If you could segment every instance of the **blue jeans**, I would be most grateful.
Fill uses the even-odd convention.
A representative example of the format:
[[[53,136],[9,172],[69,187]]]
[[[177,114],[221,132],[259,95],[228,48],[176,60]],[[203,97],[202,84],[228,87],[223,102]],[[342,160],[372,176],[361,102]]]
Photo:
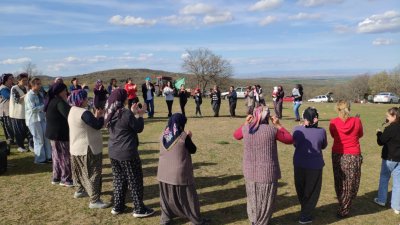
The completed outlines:
[[[388,186],[391,175],[393,176],[393,184],[392,191],[391,204],[391,208],[396,210],[400,210],[400,162],[396,162],[387,160],[382,160],[382,164],[381,168],[379,185],[378,194],[378,201],[382,203],[386,203],[387,201]]]
[[[37,163],[46,162],[46,160],[48,160],[52,159],[52,155],[50,141],[45,137],[46,123],[45,121],[38,121],[40,122],[35,122],[31,124],[30,123],[28,127],[33,137],[34,145],[34,149],[35,157],[34,162]]]
[[[145,102],[147,106],[148,115],[149,117],[153,117],[154,115],[154,99],[150,99],[152,100],[146,100]]]
[[[299,107],[300,109],[301,103],[302,102],[296,101],[295,100],[293,107],[294,112],[296,119],[296,120],[300,120]]]

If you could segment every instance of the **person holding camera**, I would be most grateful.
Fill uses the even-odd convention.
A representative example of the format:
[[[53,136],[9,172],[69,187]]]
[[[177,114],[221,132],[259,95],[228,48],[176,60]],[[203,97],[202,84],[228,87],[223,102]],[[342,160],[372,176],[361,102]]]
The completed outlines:
[[[243,163],[243,171],[246,185],[247,201],[247,211],[250,222],[257,225],[268,224],[272,216],[275,200],[277,195],[278,181],[281,177],[281,173],[278,158],[277,140],[285,144],[292,144],[293,140],[292,136],[280,123],[279,119],[276,116],[270,117],[270,112],[267,106],[260,106],[254,109],[253,114],[247,116],[245,124],[238,128],[234,133],[234,138],[238,140],[243,139],[244,150]],[[272,126],[268,124],[270,119],[272,123]]]
[[[354,117],[350,116],[350,102],[343,100],[339,100],[336,105],[336,110],[338,113],[338,117],[331,119],[329,127],[330,133],[334,140],[332,148],[332,161],[334,176],[335,189],[338,201],[339,201],[339,207],[337,213],[337,217],[341,219],[348,216],[353,200],[356,198],[360,183],[361,175],[361,168],[362,160],[361,149],[359,140],[363,135],[363,127],[358,114]]]
[[[380,176],[379,186],[378,191],[378,196],[374,200],[375,203],[381,206],[385,206],[387,201],[388,188],[390,177],[393,176],[392,192],[391,199],[391,207],[394,211],[395,214],[400,214],[400,111],[398,107],[393,107],[388,110],[386,114],[386,119],[388,126],[382,131],[378,130],[377,135],[377,139],[378,145],[383,146],[381,155],[382,161]]]
[[[140,108],[138,103],[133,104],[129,110],[124,107],[128,104],[128,95],[125,89],[115,89],[109,97],[106,104],[105,125],[108,129],[109,133],[109,138],[108,142],[109,154],[113,174],[114,198],[114,206],[111,212],[114,216],[121,213],[125,210],[125,201],[126,193],[129,189],[134,204],[133,216],[138,218],[151,216],[154,212],[154,210],[144,205],[143,198],[143,174],[141,161],[138,150],[139,143],[138,134],[142,132],[144,128],[144,122],[143,115],[146,111],[146,105]]]

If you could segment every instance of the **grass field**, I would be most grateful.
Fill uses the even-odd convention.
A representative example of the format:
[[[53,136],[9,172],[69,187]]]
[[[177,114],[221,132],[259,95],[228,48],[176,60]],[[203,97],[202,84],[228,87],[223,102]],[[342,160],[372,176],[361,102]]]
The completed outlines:
[[[163,98],[157,98],[155,104],[156,110],[155,119],[146,119],[145,129],[140,135],[140,154],[143,165],[145,192],[145,203],[157,211],[154,217],[143,219],[135,219],[128,211],[132,211],[132,203],[127,204],[129,208],[124,215],[112,216],[110,212],[111,208],[100,210],[92,210],[88,208],[88,199],[73,199],[74,189],[50,185],[51,165],[33,165],[33,153],[18,153],[14,147],[8,161],[13,165],[6,174],[0,177],[0,224],[135,224],[152,225],[159,224],[159,194],[156,176],[159,146],[159,137],[167,121],[166,105]],[[242,142],[232,139],[233,131],[243,123],[245,109],[243,100],[239,100],[237,114],[243,117],[231,119],[228,115],[228,104],[224,100],[221,107],[221,117],[217,118],[211,117],[212,112],[208,99],[205,99],[202,108],[204,118],[194,118],[194,101],[190,100],[186,108],[189,117],[186,129],[193,131],[193,140],[199,149],[193,157],[197,189],[201,205],[202,214],[206,217],[212,219],[212,224],[250,224],[247,219],[244,182],[242,171]],[[364,127],[364,136],[361,140],[362,152],[364,159],[362,169],[361,185],[357,198],[354,202],[350,217],[339,221],[335,217],[337,203],[334,190],[330,148],[333,140],[329,137],[329,144],[324,154],[326,166],[324,167],[322,192],[317,207],[313,224],[345,224],[396,225],[400,223],[400,216],[394,214],[389,207],[383,208],[374,204],[372,200],[376,196],[381,162],[380,155],[381,150],[376,143],[375,129],[380,128],[388,105],[354,104],[352,110],[353,114],[360,112]],[[278,196],[272,224],[296,224],[300,207],[296,195],[294,184],[292,159],[294,146],[279,144],[278,148],[282,178],[279,182]],[[109,159],[107,153],[107,134],[104,130],[103,191],[103,199],[110,202],[112,195],[112,177]],[[329,119],[336,116],[333,104],[315,104],[320,113],[320,126],[328,129]],[[288,130],[292,130],[295,124],[290,103],[284,103],[284,117],[282,123]],[[173,224],[189,224],[188,221],[179,219]],[[179,111],[179,104],[176,100],[173,107],[175,113]],[[302,110],[310,104],[305,104],[299,109]]]

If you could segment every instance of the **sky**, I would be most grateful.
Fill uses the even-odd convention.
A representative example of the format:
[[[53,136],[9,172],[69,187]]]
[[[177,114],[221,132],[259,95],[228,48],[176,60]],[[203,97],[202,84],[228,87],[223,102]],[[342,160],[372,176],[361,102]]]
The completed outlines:
[[[150,0],[144,1],[117,0],[0,0],[0,72],[19,72],[29,62],[33,63],[42,74],[53,76],[70,76],[103,70],[123,68],[143,68],[163,70],[174,72],[183,72],[182,65],[186,50],[206,48],[230,61],[236,77],[265,76],[280,74],[291,75],[319,74],[371,73],[383,70],[391,70],[400,64],[400,0],[394,0],[211,0],[200,1],[182,0]]]

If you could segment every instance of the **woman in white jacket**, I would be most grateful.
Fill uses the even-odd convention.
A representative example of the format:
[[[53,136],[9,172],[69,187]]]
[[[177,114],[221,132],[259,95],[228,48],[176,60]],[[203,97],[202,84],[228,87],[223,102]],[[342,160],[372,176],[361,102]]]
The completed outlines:
[[[164,87],[163,92],[164,97],[165,95],[166,102],[168,109],[168,117],[171,117],[172,115],[172,108],[174,97],[174,90],[170,81],[168,81],[166,86]]]

